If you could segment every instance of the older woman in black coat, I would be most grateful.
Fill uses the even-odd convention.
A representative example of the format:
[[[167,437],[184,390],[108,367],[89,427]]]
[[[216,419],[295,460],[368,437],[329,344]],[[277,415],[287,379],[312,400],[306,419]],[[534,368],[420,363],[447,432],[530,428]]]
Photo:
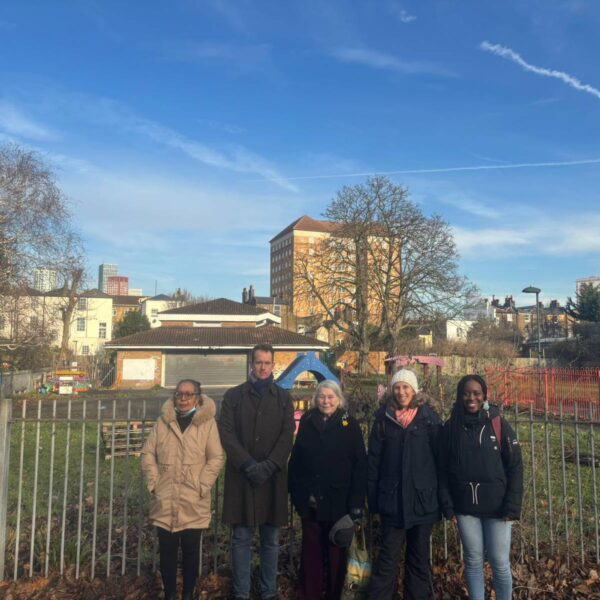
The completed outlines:
[[[429,559],[430,537],[433,524],[442,518],[438,502],[438,480],[436,461],[441,422],[434,410],[427,405],[426,398],[419,390],[416,374],[409,369],[401,369],[394,374],[386,404],[377,411],[369,442],[368,467],[368,500],[370,512],[380,516],[382,527],[382,542],[371,580],[368,598],[375,600],[386,600],[394,597],[402,548],[406,543],[404,586],[404,598],[408,600],[430,599],[432,589]]]
[[[316,390],[313,401],[314,407],[303,415],[289,463],[289,487],[293,504],[302,520],[302,547],[297,600],[316,600],[321,598],[324,577],[326,573],[326,598],[333,600],[340,598],[344,582],[346,562],[346,548],[335,545],[329,538],[330,531],[335,522],[347,515],[354,519],[361,518],[365,499],[367,475],[366,455],[362,433],[356,420],[347,413],[345,400],[337,383],[327,380],[320,383]]]

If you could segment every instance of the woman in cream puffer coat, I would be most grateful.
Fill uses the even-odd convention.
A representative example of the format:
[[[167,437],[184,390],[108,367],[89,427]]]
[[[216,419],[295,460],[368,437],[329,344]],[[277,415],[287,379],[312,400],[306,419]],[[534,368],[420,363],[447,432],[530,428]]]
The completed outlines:
[[[164,403],[159,417],[142,450],[142,469],[147,488],[152,496],[150,511],[150,522],[157,527],[159,542],[161,573],[165,590],[165,598],[171,600],[176,597],[176,577],[178,548],[181,543],[183,560],[184,600],[191,599],[198,575],[200,532],[209,526],[211,518],[211,489],[224,463],[224,456],[215,419],[216,409],[214,401],[201,393],[200,383],[194,380],[181,380],[177,386],[173,397]]]

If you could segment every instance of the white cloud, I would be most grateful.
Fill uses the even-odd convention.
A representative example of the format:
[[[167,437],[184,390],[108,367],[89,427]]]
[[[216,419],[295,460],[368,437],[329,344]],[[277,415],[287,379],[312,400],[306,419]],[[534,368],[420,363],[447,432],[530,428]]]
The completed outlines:
[[[401,3],[392,0],[388,3],[388,7],[390,11],[401,23],[408,24],[415,21],[417,17],[411,14],[405,9],[402,7]]]
[[[508,228],[485,228],[481,229],[454,227],[454,236],[456,244],[462,257],[477,258],[488,260],[495,256],[503,258],[518,254],[531,245],[531,241],[528,237],[528,232],[515,230]]]
[[[357,177],[367,177],[381,175],[389,176],[396,175],[441,174],[445,173],[462,172],[535,168],[562,167],[600,164],[600,158],[591,158],[577,160],[540,162],[496,164],[488,165],[479,165],[412,169],[404,169],[388,171],[369,171],[349,173],[343,173],[312,175],[305,175],[290,177],[283,179],[278,179],[279,182],[288,181],[312,180]]]
[[[586,213],[576,217],[549,219],[537,219],[530,225],[527,220],[522,220],[512,225],[495,228],[470,228],[454,227],[455,240],[462,256],[466,258],[485,260],[501,259],[518,256],[580,256],[600,252],[600,237],[597,232],[600,228],[600,213]]]
[[[362,48],[337,48],[332,50],[331,55],[335,58],[343,62],[363,65],[371,68],[398,72],[409,75],[420,74],[432,75],[446,77],[456,77],[456,73],[434,63],[426,61],[410,61],[401,59],[389,54],[373,50]]]
[[[230,146],[227,151],[214,149],[201,142],[189,138],[170,128],[151,120],[140,117],[124,106],[114,101],[106,99],[96,101],[90,100],[86,103],[89,117],[101,120],[128,132],[133,132],[159,144],[182,152],[194,160],[204,164],[210,166],[242,173],[251,173],[261,176],[265,180],[273,182],[288,191],[299,192],[298,187],[282,176],[268,160],[242,146]]]
[[[476,199],[466,197],[462,195],[452,194],[448,195],[440,194],[437,199],[443,203],[454,207],[464,212],[477,216],[490,219],[497,219],[501,217],[503,213],[497,209],[486,204]]]
[[[40,124],[30,117],[25,114],[22,110],[13,104],[5,100],[0,100],[0,127],[6,133],[10,135],[21,136],[27,139],[41,141],[55,140],[57,136],[52,130]]]
[[[600,100],[600,90],[588,84],[583,84],[579,79],[561,71],[535,66],[526,62],[520,55],[511,49],[497,44],[492,44],[487,41],[485,41],[480,44],[481,49],[516,63],[526,71],[542,76],[558,79],[572,88],[593,95]]]

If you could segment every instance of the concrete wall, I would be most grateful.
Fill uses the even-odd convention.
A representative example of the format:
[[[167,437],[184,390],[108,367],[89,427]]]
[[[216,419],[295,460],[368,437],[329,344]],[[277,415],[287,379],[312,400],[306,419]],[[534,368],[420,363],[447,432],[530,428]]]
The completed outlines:
[[[1,396],[6,397],[10,397],[16,394],[33,392],[37,390],[40,385],[46,378],[49,371],[12,371],[0,373],[0,386]]]
[[[467,357],[453,355],[441,357],[444,361],[443,374],[450,376],[457,376],[472,373],[484,373],[486,368],[501,367],[524,368],[537,366],[537,358],[521,358],[503,359],[489,358]],[[556,361],[549,359],[544,359],[541,363],[543,367],[555,367],[559,366]]]

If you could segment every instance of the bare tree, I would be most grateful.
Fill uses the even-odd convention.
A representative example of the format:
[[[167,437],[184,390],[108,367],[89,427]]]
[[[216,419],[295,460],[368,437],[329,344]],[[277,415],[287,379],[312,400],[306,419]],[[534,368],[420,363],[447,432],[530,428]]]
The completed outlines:
[[[365,184],[342,188],[323,213],[332,224],[330,235],[323,237],[312,251],[300,252],[294,258],[296,294],[349,336],[359,354],[359,372],[366,372],[370,342],[373,337],[383,340],[391,353],[398,352],[402,333],[408,328],[432,323],[442,317],[453,317],[463,308],[475,289],[458,272],[458,254],[449,225],[438,216],[427,217],[416,204],[409,199],[407,190],[384,177],[367,179]]]
[[[208,301],[212,299],[212,297],[205,294],[195,295],[190,291],[186,288],[177,288],[173,294],[170,294],[171,298],[183,306],[200,303]]]
[[[54,174],[45,162],[35,153],[26,151],[15,145],[0,146],[0,304],[3,308],[1,317],[6,325],[0,333],[0,349],[14,350],[18,348],[46,344],[53,340],[49,321],[53,316],[46,309],[43,295],[32,290],[33,275],[36,268],[45,268],[57,274],[57,285],[63,286],[73,279],[73,274],[82,270],[83,254],[80,238],[73,229],[66,199],[56,182]]]

